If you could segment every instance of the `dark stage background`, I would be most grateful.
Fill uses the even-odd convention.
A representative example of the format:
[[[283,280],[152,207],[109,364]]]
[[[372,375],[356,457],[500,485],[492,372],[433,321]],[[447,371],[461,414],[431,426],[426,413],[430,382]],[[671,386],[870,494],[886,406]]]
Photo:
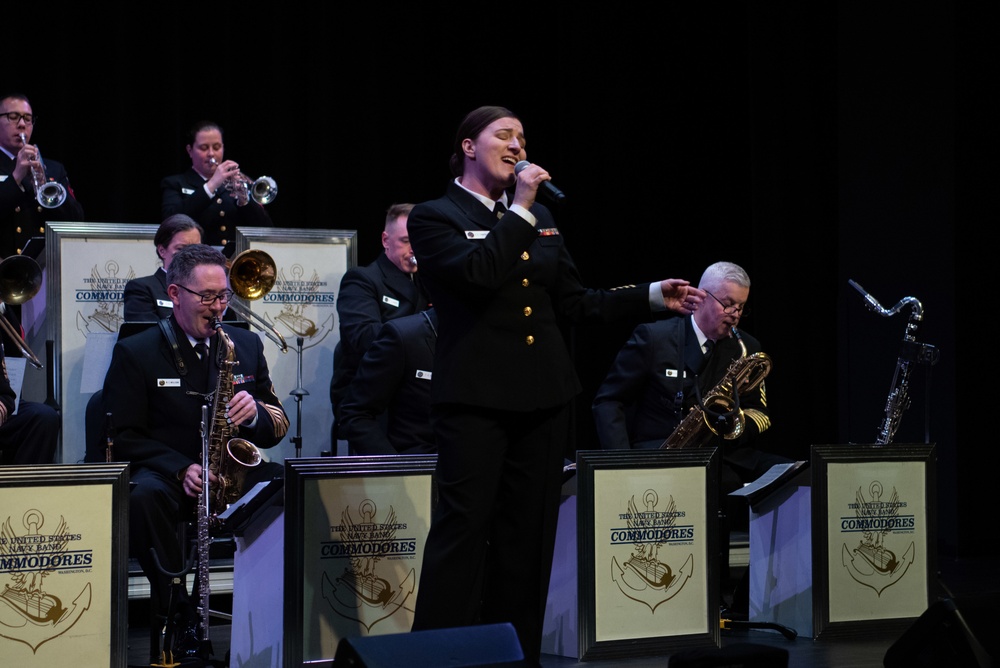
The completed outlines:
[[[910,309],[887,319],[869,311],[847,281],[854,278],[888,309],[908,295],[921,300],[925,316],[915,337],[940,349],[940,363],[914,369],[910,390],[913,402],[894,441],[937,443],[941,539],[944,551],[973,555],[986,550],[990,536],[976,521],[997,456],[960,417],[971,390],[957,383],[959,329],[994,298],[989,286],[968,279],[959,291],[957,259],[972,272],[985,250],[973,233],[983,177],[968,165],[984,143],[970,127],[980,106],[967,81],[979,57],[979,21],[947,3],[732,3],[659,3],[655,9],[526,9],[516,4],[450,14],[439,8],[374,9],[282,4],[260,14],[243,5],[170,5],[139,11],[140,5],[56,12],[22,35],[41,49],[40,57],[8,61],[3,86],[28,93],[38,118],[33,139],[45,156],[64,162],[89,221],[158,224],[161,177],[186,170],[185,130],[200,117],[215,119],[225,128],[226,152],[249,176],[271,175],[280,186],[269,212],[278,226],[358,230],[359,262],[375,259],[385,209],[393,202],[437,198],[445,186],[452,133],[465,112],[481,104],[503,104],[518,112],[525,124],[529,159],[546,167],[569,198],[556,217],[587,283],[598,288],[678,276],[696,282],[704,266],[722,258],[743,264],[753,278],[752,316],[743,322],[775,360],[767,381],[774,450],[805,459],[812,444],[875,442]],[[577,448],[596,448],[589,406],[595,388],[635,323],[568,331],[585,389],[578,402]]]

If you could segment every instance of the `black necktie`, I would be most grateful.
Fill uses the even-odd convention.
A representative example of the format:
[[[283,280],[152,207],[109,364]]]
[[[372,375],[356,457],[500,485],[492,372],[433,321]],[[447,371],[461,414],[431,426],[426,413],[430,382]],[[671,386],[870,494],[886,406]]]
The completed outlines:
[[[705,369],[707,365],[713,349],[714,345],[714,341],[710,340],[706,340],[706,342],[702,345],[705,349],[703,356],[702,361],[698,369],[698,373],[701,374]]]
[[[203,341],[199,341],[195,346],[195,349],[201,361],[202,368],[205,372],[206,376],[208,376],[210,366],[209,365],[209,349],[207,344]]]
[[[494,213],[498,220],[501,218],[507,210],[507,208],[501,201],[496,201],[494,208]]]

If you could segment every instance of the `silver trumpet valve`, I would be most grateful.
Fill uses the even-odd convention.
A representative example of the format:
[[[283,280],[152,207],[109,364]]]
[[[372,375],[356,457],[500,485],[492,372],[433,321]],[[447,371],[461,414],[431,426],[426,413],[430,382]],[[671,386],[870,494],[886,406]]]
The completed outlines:
[[[62,205],[67,197],[67,192],[64,186],[57,182],[48,180],[40,151],[35,145],[35,160],[32,165],[31,169],[32,183],[36,200],[43,208],[56,208]],[[20,132],[20,137],[23,146],[28,146],[25,135]]]
[[[278,191],[278,185],[273,177],[263,176],[256,179],[252,179],[239,170],[226,179],[224,186],[229,194],[236,200],[237,206],[245,206],[251,198],[260,205],[268,204],[276,198]],[[217,165],[215,158],[210,158],[211,163]]]

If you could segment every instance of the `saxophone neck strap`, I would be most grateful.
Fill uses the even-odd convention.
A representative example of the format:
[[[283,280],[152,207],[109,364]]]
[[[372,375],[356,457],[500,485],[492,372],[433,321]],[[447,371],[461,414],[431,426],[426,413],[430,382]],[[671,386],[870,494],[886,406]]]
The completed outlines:
[[[188,370],[186,365],[182,358],[176,335],[169,317],[158,320],[158,324],[171,349],[179,376],[186,376]]]

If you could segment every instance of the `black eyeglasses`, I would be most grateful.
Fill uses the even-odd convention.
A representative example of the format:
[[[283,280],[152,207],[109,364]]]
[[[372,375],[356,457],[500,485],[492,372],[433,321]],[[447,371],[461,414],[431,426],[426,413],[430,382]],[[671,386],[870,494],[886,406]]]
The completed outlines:
[[[201,294],[189,289],[181,284],[176,285],[189,293],[198,297],[203,305],[210,306],[214,304],[216,300],[223,304],[227,304],[231,299],[234,293],[233,291],[228,289],[218,294]]]
[[[1,115],[7,118],[10,123],[16,125],[22,118],[26,125],[32,125],[34,120],[33,114],[23,114],[19,112],[3,112]]]
[[[737,304],[727,305],[720,300],[713,294],[709,291],[705,290],[706,293],[713,297],[723,308],[723,312],[728,315],[740,314],[741,316],[746,317],[748,313],[747,304]]]

